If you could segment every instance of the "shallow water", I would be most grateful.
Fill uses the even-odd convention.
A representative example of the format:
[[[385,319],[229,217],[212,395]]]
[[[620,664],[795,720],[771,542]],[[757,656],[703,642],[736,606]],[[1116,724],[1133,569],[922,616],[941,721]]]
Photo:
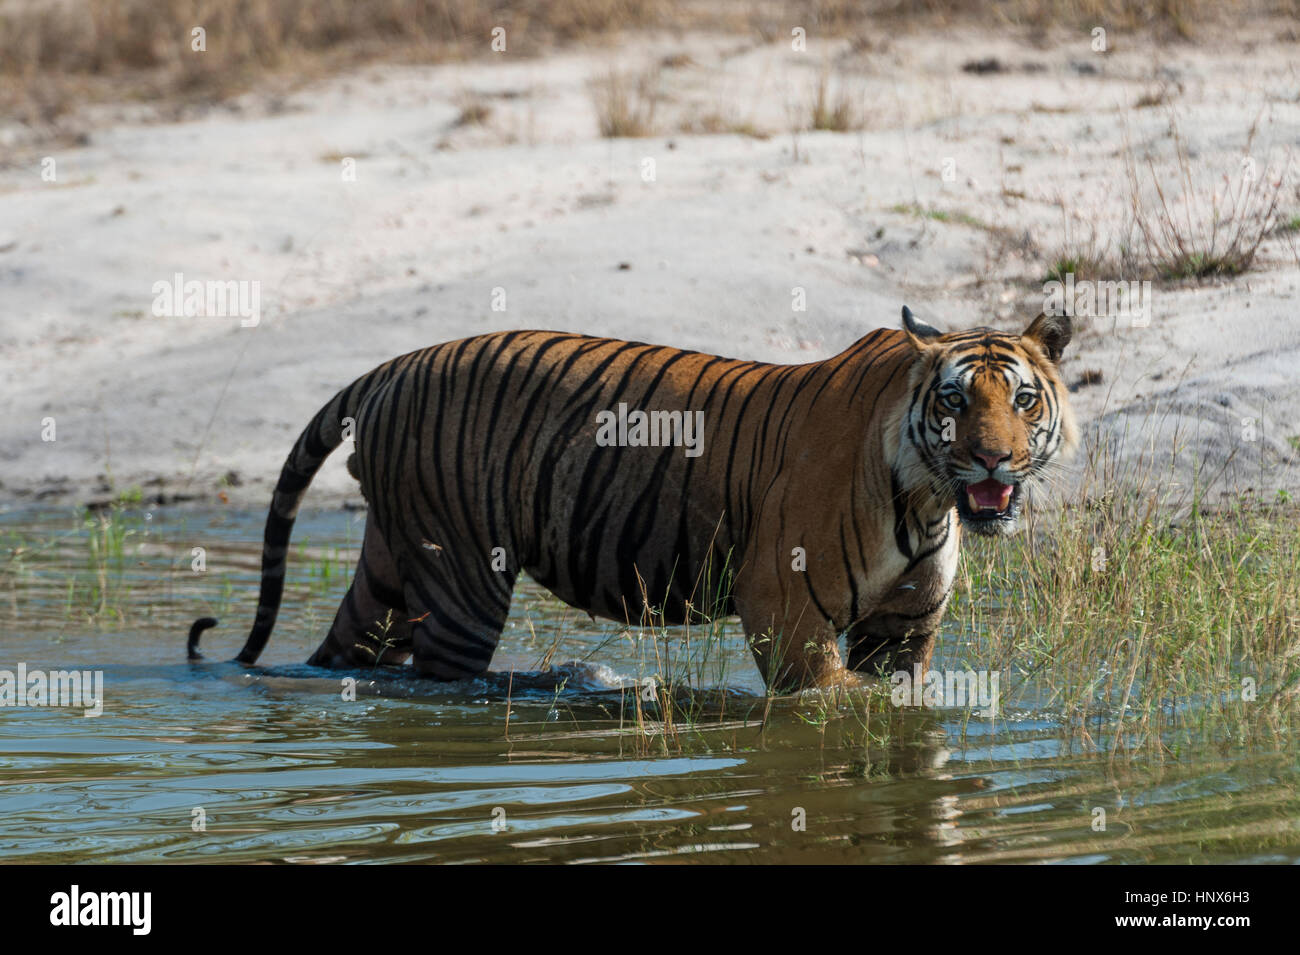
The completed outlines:
[[[69,511],[0,516],[0,670],[102,670],[103,714],[53,707],[0,707],[0,858],[13,862],[709,861],[714,862],[1195,862],[1300,860],[1296,759],[1212,745],[1154,762],[1070,750],[1050,708],[1018,705],[990,719],[964,708],[906,709],[862,719],[850,715],[822,722],[828,706],[819,695],[769,702],[735,626],[710,653],[674,645],[692,665],[700,712],[697,726],[658,726],[636,711],[637,681],[656,672],[655,643],[565,607],[530,583],[521,584],[490,678],[467,684],[432,685],[389,667],[346,674],[305,667],[345,589],[362,524],[359,514],[306,515],[298,524],[282,621],[256,669],[230,663],[253,616],[262,514],[134,512],[113,526],[131,531],[99,568],[87,542],[97,535]],[[207,661],[187,663],[183,641],[190,620],[206,613],[223,619],[203,640]],[[192,572],[193,547],[206,549],[206,571]],[[949,634],[935,659],[957,652],[957,638]],[[343,678],[356,679],[356,700],[343,699]]]

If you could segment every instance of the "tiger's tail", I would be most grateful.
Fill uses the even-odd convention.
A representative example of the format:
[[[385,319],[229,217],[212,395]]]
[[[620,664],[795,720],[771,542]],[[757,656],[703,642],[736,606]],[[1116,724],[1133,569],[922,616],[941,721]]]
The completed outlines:
[[[284,464],[272,497],[264,532],[260,591],[256,615],[249,637],[235,661],[246,664],[254,663],[269,640],[281,603],[287,564],[288,544],[299,507],[314,476],[329,454],[343,442],[346,418],[354,418],[361,402],[376,387],[389,379],[395,370],[391,361],[357,380],[340,392],[316,414],[297,439]],[[194,621],[187,640],[187,655],[190,660],[203,659],[197,648],[201,631],[217,624],[215,618],[205,617]]]

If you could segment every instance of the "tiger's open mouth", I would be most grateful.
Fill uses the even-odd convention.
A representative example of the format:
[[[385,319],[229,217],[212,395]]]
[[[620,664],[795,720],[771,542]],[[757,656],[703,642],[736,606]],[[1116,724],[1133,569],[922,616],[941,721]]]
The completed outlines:
[[[992,530],[996,527],[1013,524],[1018,511],[1021,492],[1021,484],[1005,484],[993,478],[989,478],[980,482],[960,485],[957,501],[958,513],[963,522],[977,530]]]
[[[967,505],[974,515],[989,511],[1004,513],[1010,505],[1014,489],[1012,485],[1001,483],[992,477],[979,483],[966,485],[965,489]]]

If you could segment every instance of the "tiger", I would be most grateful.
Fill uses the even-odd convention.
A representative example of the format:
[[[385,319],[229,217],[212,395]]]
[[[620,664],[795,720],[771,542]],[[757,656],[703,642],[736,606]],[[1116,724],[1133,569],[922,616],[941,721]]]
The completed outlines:
[[[902,669],[927,668],[955,578],[961,530],[996,536],[1014,532],[1030,485],[1041,481],[1077,445],[1077,430],[1058,368],[1073,331],[1068,317],[1039,314],[1019,336],[985,327],[944,334],[903,308],[901,328],[877,328],[834,357],[802,364],[761,363],[640,342],[536,330],[502,331],[439,344],[392,359],[352,382],[320,409],[293,444],[274,489],[264,530],[260,592],[254,624],[237,661],[253,665],[270,638],[282,600],[291,530],[309,484],[327,456],[350,436],[354,448],[346,464],[368,506],[356,573],[324,640],[307,663],[328,668],[409,664],[422,677],[459,682],[486,674],[506,621],[516,580],[522,571],[574,609],[625,624],[652,618],[664,626],[737,615],[760,674],[772,693],[863,682]],[[198,660],[199,633],[217,621],[203,617],[190,630],[188,654]]]

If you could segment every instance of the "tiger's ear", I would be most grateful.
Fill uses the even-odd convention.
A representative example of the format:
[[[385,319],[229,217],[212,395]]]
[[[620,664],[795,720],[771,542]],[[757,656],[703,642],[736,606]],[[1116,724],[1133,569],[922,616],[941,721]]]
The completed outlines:
[[[1032,339],[1043,349],[1053,363],[1059,364],[1062,353],[1072,338],[1072,322],[1068,316],[1048,316],[1044,313],[1038,316],[1020,337]]]
[[[938,330],[916,318],[907,306],[902,307],[902,327],[911,343],[918,351],[922,351],[929,347],[942,333]]]

